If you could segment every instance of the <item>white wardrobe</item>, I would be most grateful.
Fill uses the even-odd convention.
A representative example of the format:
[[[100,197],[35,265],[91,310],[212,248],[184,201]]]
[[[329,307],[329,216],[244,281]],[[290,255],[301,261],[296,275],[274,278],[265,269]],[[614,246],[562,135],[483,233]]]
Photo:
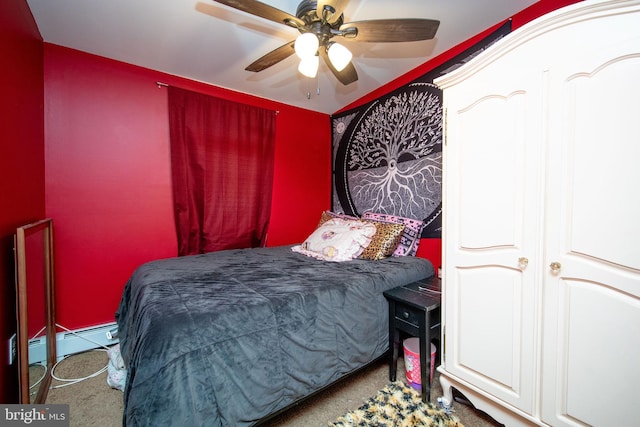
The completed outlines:
[[[435,81],[444,91],[445,112],[443,258],[443,329],[444,359],[440,369],[445,400],[452,401],[451,386],[463,393],[472,403],[505,425],[600,426],[640,426],[640,1],[587,1],[548,14],[511,33],[465,66]]]

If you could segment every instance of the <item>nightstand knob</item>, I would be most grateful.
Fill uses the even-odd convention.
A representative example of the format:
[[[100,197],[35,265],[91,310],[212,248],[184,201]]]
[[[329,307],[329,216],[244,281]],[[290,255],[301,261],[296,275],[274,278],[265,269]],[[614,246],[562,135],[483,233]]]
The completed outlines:
[[[410,313],[406,311],[404,311],[403,313],[402,311],[402,316],[404,319],[408,319],[410,317]]]

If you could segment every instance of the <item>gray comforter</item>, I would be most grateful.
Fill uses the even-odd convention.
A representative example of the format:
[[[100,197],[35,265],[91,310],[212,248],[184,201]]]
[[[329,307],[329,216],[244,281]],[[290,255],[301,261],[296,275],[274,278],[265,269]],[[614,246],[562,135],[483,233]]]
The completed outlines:
[[[342,263],[323,262],[291,251],[289,246],[270,248],[234,250],[155,261],[143,265],[136,270],[126,285],[117,313],[121,349],[128,371],[124,400],[123,426],[240,426],[254,424],[262,418],[289,405],[383,355],[388,347],[388,309],[382,291],[433,275],[433,267],[427,260],[413,257],[400,257],[377,261],[356,260]]]

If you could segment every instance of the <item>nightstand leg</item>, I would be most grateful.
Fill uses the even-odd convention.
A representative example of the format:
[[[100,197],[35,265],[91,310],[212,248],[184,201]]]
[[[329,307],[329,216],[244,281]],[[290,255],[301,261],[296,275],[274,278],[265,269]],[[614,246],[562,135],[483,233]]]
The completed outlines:
[[[389,380],[392,382],[396,381],[397,365],[399,342],[399,336],[400,338],[399,330],[395,328],[395,304],[390,300],[389,307]]]
[[[424,324],[420,325],[420,335],[419,339],[420,353],[420,367],[422,400],[426,403],[430,401],[430,393],[431,389],[430,376],[430,363],[431,363],[429,339],[429,329],[427,325],[430,325],[430,313],[427,311],[423,320]]]

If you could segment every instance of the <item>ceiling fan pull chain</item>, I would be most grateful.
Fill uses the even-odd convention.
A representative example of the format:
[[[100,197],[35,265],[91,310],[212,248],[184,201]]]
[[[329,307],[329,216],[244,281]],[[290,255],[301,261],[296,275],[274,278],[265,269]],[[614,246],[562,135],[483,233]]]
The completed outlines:
[[[320,81],[319,77],[320,73],[318,71],[317,76],[317,87],[316,92],[319,97],[320,94]]]

